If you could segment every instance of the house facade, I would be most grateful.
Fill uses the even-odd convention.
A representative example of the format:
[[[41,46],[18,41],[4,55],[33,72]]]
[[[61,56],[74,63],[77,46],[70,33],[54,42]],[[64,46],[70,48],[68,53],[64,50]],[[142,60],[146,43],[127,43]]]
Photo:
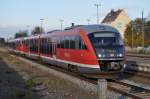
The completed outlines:
[[[124,40],[124,32],[125,34],[126,27],[130,22],[131,20],[125,11],[121,9],[120,9],[116,11],[112,10],[108,13],[101,23],[103,24],[107,24],[112,26],[118,29],[118,30],[121,34],[121,35]]]

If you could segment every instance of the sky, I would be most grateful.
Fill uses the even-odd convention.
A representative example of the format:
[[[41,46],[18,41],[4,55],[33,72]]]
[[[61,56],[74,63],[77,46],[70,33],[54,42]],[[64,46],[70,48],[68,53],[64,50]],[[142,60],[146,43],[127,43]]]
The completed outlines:
[[[71,25],[71,23],[75,23],[77,25],[82,24],[88,24],[87,19],[91,19],[90,24],[96,24],[96,6],[93,5],[95,4],[99,4],[101,5],[99,9],[100,21],[102,21],[102,20],[111,9],[117,10],[118,9],[124,9],[131,19],[134,19],[141,16],[142,8],[144,11],[144,17],[147,17],[150,12],[150,6],[149,8],[150,0],[0,0],[0,13],[1,11],[0,18],[0,37],[4,37],[6,38],[13,37],[15,33],[19,31],[20,30],[27,30],[32,31],[35,26],[39,26],[42,24],[41,23],[40,19],[44,19],[42,27],[43,27],[45,31],[49,31],[55,29],[60,29],[60,19],[63,19],[63,28],[67,27]]]

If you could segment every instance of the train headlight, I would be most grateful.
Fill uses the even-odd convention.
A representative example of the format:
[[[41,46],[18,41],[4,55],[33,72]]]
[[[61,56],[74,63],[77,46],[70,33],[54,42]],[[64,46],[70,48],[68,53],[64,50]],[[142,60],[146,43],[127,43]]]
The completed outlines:
[[[116,55],[119,57],[123,57],[123,54],[121,53]]]
[[[101,53],[100,55],[99,53],[98,57],[102,57]]]

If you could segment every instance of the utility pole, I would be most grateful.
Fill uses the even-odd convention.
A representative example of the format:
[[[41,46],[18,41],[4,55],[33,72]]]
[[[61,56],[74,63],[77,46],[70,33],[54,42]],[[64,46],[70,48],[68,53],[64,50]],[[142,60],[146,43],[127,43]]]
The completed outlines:
[[[134,38],[134,34],[133,36],[134,33],[134,30],[136,30],[136,23],[135,22],[131,22],[131,26],[132,38],[132,49],[134,46],[134,40],[133,42]]]
[[[89,25],[91,20],[89,19],[87,19],[88,25]]]
[[[61,19],[58,21],[60,21],[60,25],[62,27],[60,27],[62,31],[63,27],[63,21],[65,20]]]
[[[102,5],[98,4],[93,4],[96,6],[97,10],[97,24],[99,24],[99,7]]]
[[[43,23],[44,19],[40,19],[41,23],[41,32],[42,34]]]
[[[131,26],[132,38],[132,49],[133,47],[133,29],[134,31],[133,26],[133,22],[132,21]]]
[[[144,19],[144,13],[142,9],[142,31],[143,41],[142,45],[144,49],[144,46],[145,36],[144,31],[144,22],[145,24]]]

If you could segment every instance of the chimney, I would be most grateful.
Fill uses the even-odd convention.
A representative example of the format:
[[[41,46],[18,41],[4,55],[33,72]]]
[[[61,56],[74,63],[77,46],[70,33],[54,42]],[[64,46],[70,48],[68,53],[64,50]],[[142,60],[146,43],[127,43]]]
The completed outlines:
[[[111,12],[110,12],[112,16],[113,16],[115,12],[114,9],[111,9]]]

